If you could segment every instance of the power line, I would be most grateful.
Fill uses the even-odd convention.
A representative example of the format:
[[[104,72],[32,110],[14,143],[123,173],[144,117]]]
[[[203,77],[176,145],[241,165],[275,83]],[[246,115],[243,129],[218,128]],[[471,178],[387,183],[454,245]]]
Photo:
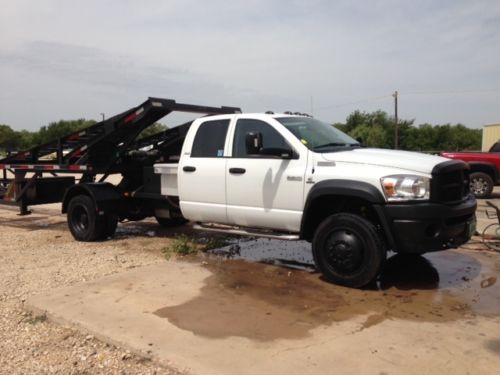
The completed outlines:
[[[347,106],[364,102],[377,100],[386,99],[391,97],[391,95],[383,95],[385,96],[381,96],[363,99],[347,103],[339,104],[320,107],[317,107],[314,109],[319,110],[334,108],[337,108]]]
[[[459,90],[445,90],[423,91],[406,91],[408,92],[403,91],[403,94],[408,95],[428,95],[449,94],[460,94],[473,93],[471,94],[478,93],[476,94],[485,93],[500,92],[500,89],[461,89],[463,90],[457,89]]]
[[[459,89],[453,90],[448,89],[444,90],[410,91],[398,91],[398,95],[431,95],[454,94],[480,94],[485,93],[500,92],[500,89]],[[350,106],[361,103],[380,100],[389,98],[394,97],[393,93],[392,95],[386,95],[367,98],[345,103],[339,104],[328,105],[328,106],[315,107],[315,110],[322,110]]]

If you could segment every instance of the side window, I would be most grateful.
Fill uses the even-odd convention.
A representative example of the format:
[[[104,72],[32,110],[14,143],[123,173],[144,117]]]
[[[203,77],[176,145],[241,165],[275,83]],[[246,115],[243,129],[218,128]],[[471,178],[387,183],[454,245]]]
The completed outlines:
[[[247,158],[252,156],[248,155],[246,151],[245,140],[246,134],[249,132],[259,132],[262,134],[263,142],[263,149],[280,148],[287,148],[288,146],[285,140],[274,128],[264,121],[252,119],[239,119],[236,125],[234,142],[233,147],[233,157],[238,158]],[[261,156],[265,158],[265,155]]]
[[[227,132],[230,121],[229,119],[225,120],[219,120],[207,121],[201,124],[196,133],[193,144],[191,153],[191,157],[220,157],[224,156],[224,146]]]

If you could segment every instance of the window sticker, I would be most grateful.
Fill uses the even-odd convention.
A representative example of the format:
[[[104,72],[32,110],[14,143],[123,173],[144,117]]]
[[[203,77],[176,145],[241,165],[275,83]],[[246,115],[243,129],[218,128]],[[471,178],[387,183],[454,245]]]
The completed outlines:
[[[218,149],[217,152],[217,157],[222,157],[224,154],[224,150],[222,149]]]

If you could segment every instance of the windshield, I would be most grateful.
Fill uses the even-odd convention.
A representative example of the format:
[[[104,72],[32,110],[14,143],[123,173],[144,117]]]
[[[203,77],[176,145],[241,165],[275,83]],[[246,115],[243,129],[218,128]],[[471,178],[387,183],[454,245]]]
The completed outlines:
[[[333,126],[309,117],[280,117],[282,118],[274,118],[286,127],[290,131],[307,147],[311,150],[317,152],[330,152],[336,149],[342,149],[355,147],[359,147],[361,145],[357,141]]]

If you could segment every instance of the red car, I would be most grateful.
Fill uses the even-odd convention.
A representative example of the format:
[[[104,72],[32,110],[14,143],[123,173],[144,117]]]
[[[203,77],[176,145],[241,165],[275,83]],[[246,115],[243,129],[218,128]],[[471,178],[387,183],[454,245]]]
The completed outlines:
[[[478,198],[486,198],[490,196],[495,185],[500,185],[500,140],[492,146],[488,152],[442,152],[440,155],[447,158],[461,160],[467,162],[470,167],[470,191]]]

